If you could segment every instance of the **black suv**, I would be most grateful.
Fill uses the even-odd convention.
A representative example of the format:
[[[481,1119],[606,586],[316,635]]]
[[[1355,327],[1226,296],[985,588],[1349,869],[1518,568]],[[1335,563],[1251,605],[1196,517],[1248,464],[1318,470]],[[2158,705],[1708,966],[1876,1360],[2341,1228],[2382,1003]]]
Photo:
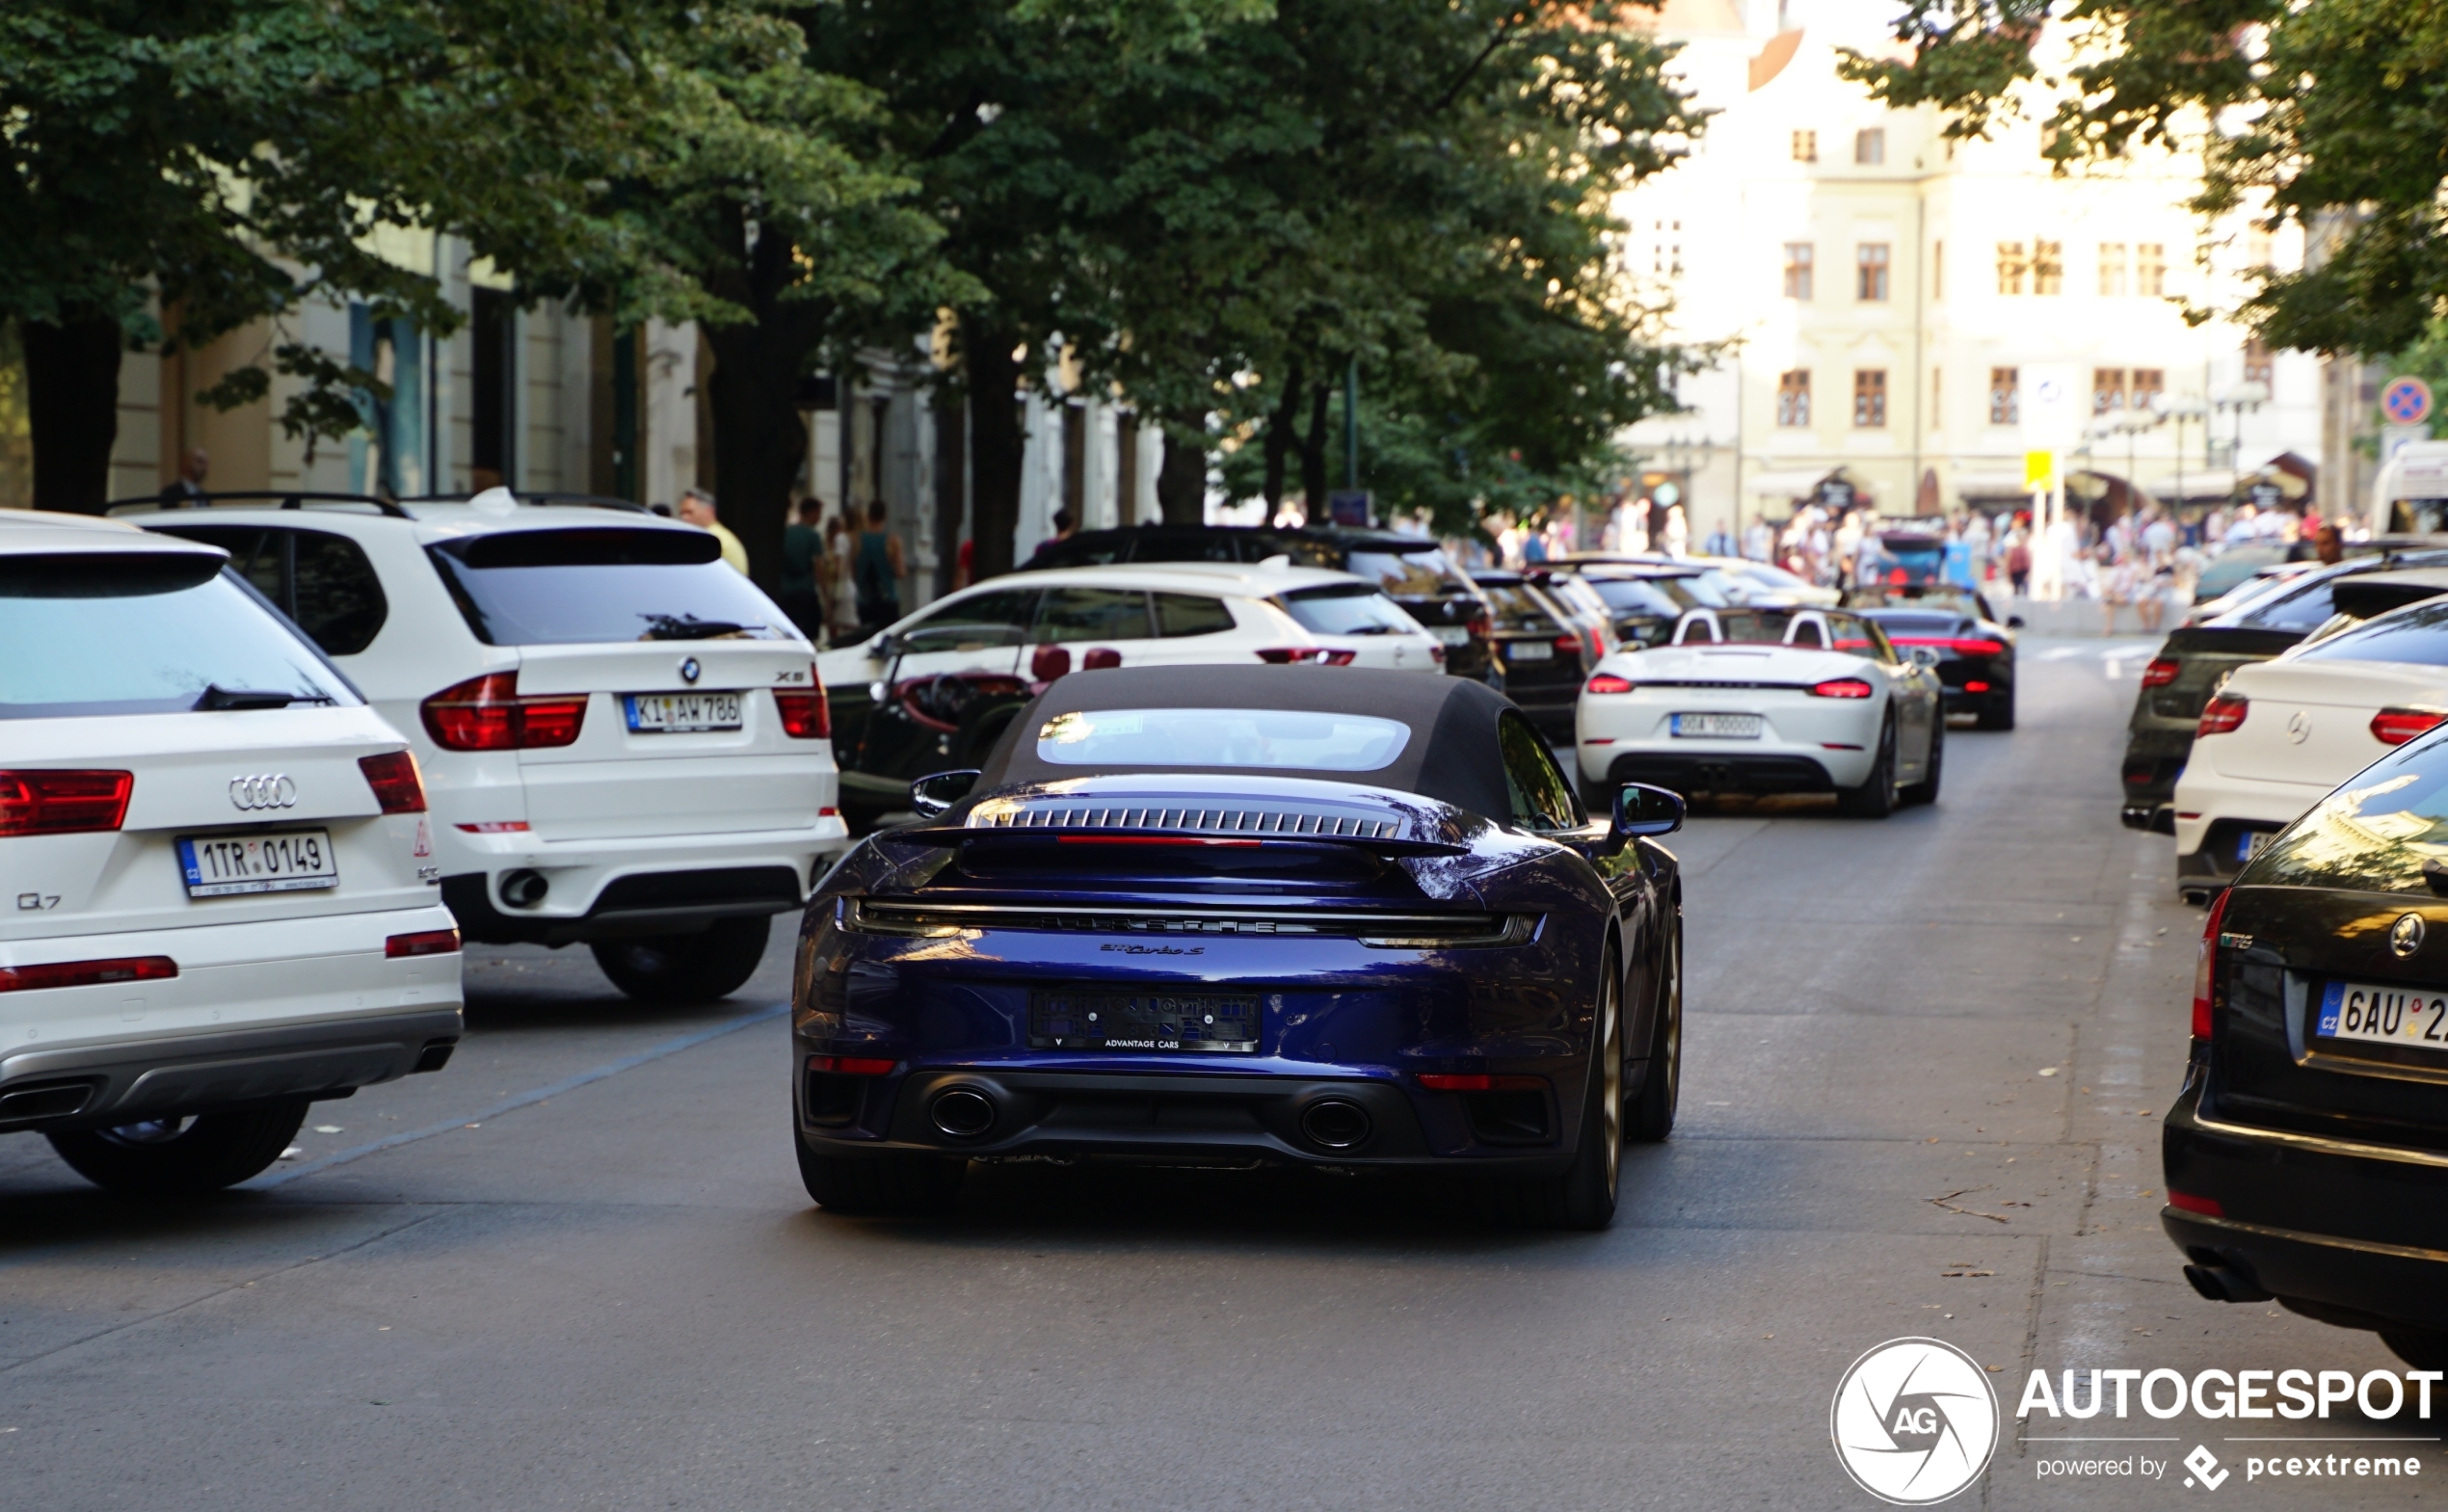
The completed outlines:
[[[1261,527],[1143,525],[1080,533],[1044,545],[1021,570],[1132,563],[1198,561],[1253,563],[1283,554],[1298,564],[1352,572],[1374,583],[1446,646],[1446,670],[1503,687],[1503,672],[1490,651],[1491,619],[1488,600],[1432,539],[1395,533],[1333,527],[1280,529]]]

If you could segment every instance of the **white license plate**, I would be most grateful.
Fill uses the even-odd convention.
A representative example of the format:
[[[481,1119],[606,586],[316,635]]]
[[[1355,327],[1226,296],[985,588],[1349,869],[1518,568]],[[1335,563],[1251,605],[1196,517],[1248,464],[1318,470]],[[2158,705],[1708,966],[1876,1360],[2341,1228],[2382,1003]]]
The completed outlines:
[[[625,697],[627,727],[632,732],[643,733],[731,731],[742,729],[741,695],[736,692],[633,694]]]
[[[327,832],[321,828],[290,832],[215,836],[180,836],[175,842],[189,896],[200,897],[325,889],[337,886],[336,859]]]
[[[1432,635],[1448,648],[1466,645],[1470,639],[1468,627],[1452,625],[1437,625],[1428,627]]]
[[[2448,1049],[2448,992],[2337,981],[2328,983],[2315,1020],[2314,1032],[2316,1038]]]
[[[1677,713],[1670,716],[1670,731],[1673,736],[1688,738],[1724,738],[1756,739],[1762,736],[1764,729],[1763,717],[1755,714],[1715,713]]]
[[[1540,661],[1553,660],[1556,655],[1555,646],[1545,641],[1508,643],[1503,650],[1506,661]]]

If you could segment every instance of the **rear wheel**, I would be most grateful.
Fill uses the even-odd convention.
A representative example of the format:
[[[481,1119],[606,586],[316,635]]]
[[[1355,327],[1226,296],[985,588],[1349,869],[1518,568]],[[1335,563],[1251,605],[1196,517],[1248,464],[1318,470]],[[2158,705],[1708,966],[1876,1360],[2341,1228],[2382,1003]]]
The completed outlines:
[[[728,995],[745,983],[760,965],[769,938],[770,917],[761,915],[720,919],[701,933],[599,942],[590,946],[600,968],[616,987],[631,997],[655,1002],[708,1000]]]
[[[832,1156],[812,1152],[803,1138],[798,1141],[797,1154],[804,1185],[811,1198],[827,1210],[847,1215],[917,1215],[942,1212],[952,1207],[966,1174],[967,1160],[895,1152],[862,1157]]]
[[[1886,818],[1896,808],[1896,727],[1892,710],[1882,723],[1876,753],[1870,772],[1862,784],[1853,788],[1840,790],[1837,796],[1837,811],[1850,817]]]
[[[107,1128],[59,1131],[46,1136],[63,1160],[86,1179],[118,1195],[134,1198],[168,1199],[201,1196],[250,1179],[270,1166],[289,1145],[306,1118],[309,1102],[301,1099],[218,1113],[144,1122]]]
[[[1936,803],[1939,794],[1945,735],[1945,724],[1942,714],[1932,725],[1925,778],[1922,782],[1906,785],[1902,791],[1901,800],[1904,805],[1923,805]]]
[[[1542,1227],[1594,1231],[1610,1226],[1616,1206],[1623,1129],[1623,1065],[1620,961],[1610,948],[1606,958],[1593,1029],[1596,1042],[1582,1101],[1579,1137],[1573,1161],[1559,1176],[1500,1187],[1494,1195],[1499,1215]]]
[[[1676,912],[1662,952],[1660,988],[1646,1071],[1640,1092],[1633,1097],[1625,1118],[1626,1131],[1631,1139],[1648,1143],[1667,1139],[1673,1127],[1679,1099],[1680,1042],[1683,1002],[1681,917]]]

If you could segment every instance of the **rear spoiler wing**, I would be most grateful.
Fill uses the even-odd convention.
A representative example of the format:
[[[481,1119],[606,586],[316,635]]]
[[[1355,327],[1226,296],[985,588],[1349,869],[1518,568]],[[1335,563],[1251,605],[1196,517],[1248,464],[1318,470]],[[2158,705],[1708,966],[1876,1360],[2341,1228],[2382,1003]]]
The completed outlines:
[[[1456,843],[1379,836],[1311,834],[1217,834],[1187,830],[1071,826],[968,827],[920,825],[883,832],[891,840],[947,848],[977,840],[1019,843],[1232,848],[1354,848],[1391,857],[1441,857],[1466,854],[1469,847]]]

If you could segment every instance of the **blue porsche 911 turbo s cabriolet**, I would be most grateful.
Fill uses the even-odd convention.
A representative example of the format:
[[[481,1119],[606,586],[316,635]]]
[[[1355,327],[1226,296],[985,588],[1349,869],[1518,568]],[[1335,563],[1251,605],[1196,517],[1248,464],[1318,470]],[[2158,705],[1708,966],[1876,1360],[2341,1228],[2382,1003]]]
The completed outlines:
[[[1676,859],[1653,839],[1681,826],[1682,800],[1655,787],[1619,789],[1610,814],[1591,821],[1543,739],[1506,699],[1471,679],[1322,667],[1100,670],[1059,678],[1019,713],[979,772],[945,773],[913,785],[920,822],[868,837],[830,872],[809,904],[798,946],[793,999],[795,1127],[803,1178],[817,1203],[843,1212],[918,1212],[949,1205],[971,1160],[1013,1159],[1455,1171],[1517,1221],[1603,1228],[1614,1211],[1621,1141],[1663,1139],[1675,1119],[1681,1030],[1681,889]]]

